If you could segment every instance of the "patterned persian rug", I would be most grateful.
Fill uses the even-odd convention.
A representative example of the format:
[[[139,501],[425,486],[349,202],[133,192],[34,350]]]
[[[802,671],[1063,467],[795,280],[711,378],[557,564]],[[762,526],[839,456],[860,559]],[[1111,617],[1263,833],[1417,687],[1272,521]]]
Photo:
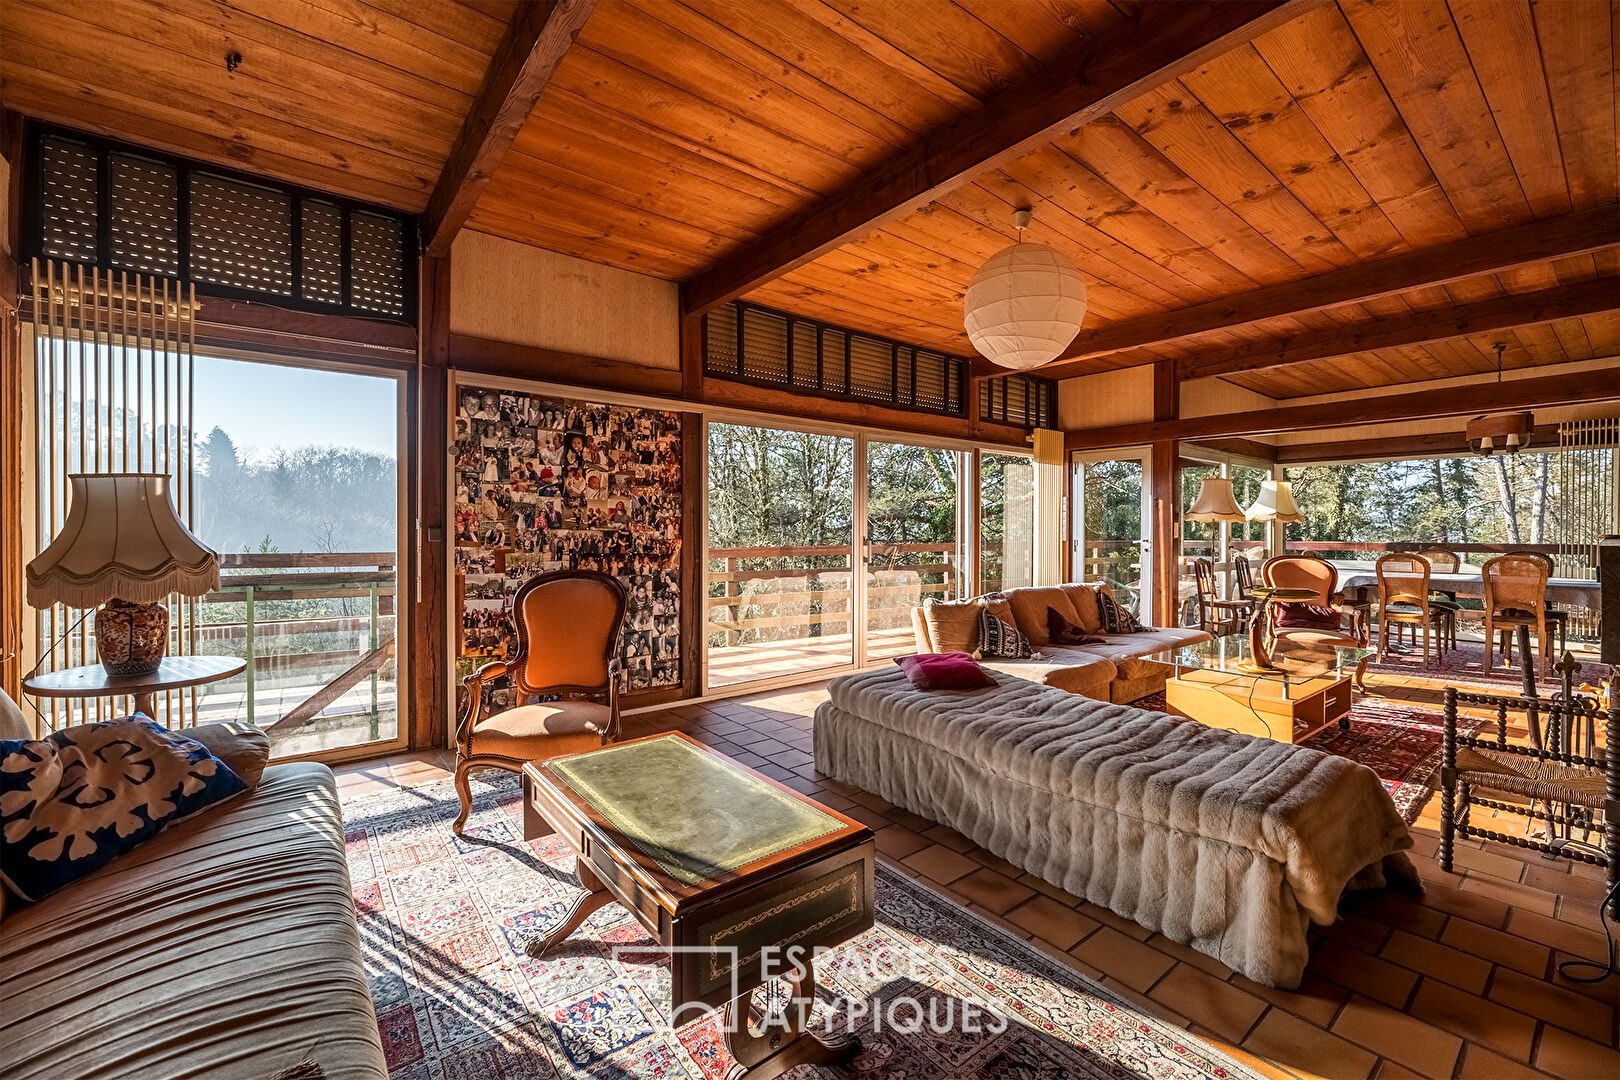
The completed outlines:
[[[1465,690],[1473,688],[1500,695],[1517,695],[1522,691],[1523,677],[1516,647],[1512,663],[1506,661],[1498,649],[1490,672],[1485,671],[1485,649],[1481,643],[1461,641],[1455,649],[1449,649],[1442,658],[1431,652],[1429,664],[1424,663],[1421,644],[1404,654],[1388,653],[1381,662],[1375,658],[1368,661],[1367,672],[1431,678],[1455,684]],[[1608,678],[1611,668],[1607,665],[1588,659],[1581,661],[1581,668],[1576,677],[1577,684],[1583,681],[1599,683]],[[1539,649],[1534,649],[1538,663],[1537,682],[1540,693],[1547,694],[1559,688],[1558,676],[1541,669]]]
[[[1407,704],[1357,694],[1352,705],[1350,730],[1344,731],[1336,723],[1302,741],[1301,745],[1349,758],[1371,769],[1380,777],[1407,825],[1415,822],[1434,790],[1433,782],[1441,763],[1443,745],[1443,716]],[[1144,708],[1163,710],[1166,706],[1162,692],[1135,703]],[[1463,720],[1460,725],[1465,734],[1476,734],[1482,725],[1476,720]]]
[[[351,873],[371,988],[391,1077],[403,1080],[544,1080],[555,1077],[646,1077],[718,1080],[732,1064],[715,1013],[670,1030],[666,958],[623,907],[610,903],[543,961],[525,956],[523,943],[556,920],[579,890],[572,873],[573,855],[556,836],[523,842],[517,777],[489,771],[474,781],[475,812],[462,839],[449,831],[458,805],[449,781],[357,799],[344,805]],[[984,1077],[1192,1080],[1209,1077],[1259,1079],[1257,1074],[1184,1031],[1143,1012],[1027,945],[880,863],[876,877],[878,926],[830,954],[818,967],[817,1024],[827,1022],[836,999],[864,1000],[880,1008],[860,1025],[861,1051],[838,1071],[800,1069],[794,1080],[833,1075],[897,1080]],[[881,1022],[883,1006],[906,996],[940,1017],[969,1004],[1007,1019],[999,1033],[988,1023],[975,1033],[948,1024],[907,1034]],[[890,1014],[909,1027],[910,1007]]]

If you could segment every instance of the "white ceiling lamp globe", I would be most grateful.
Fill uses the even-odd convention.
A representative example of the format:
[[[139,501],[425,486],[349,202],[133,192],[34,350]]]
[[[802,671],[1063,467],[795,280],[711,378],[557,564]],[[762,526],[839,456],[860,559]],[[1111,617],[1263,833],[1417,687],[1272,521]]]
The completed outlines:
[[[1057,359],[1079,332],[1087,306],[1086,283],[1069,257],[1048,246],[1020,241],[994,254],[976,273],[965,294],[965,328],[974,347],[994,364],[1016,370],[1032,369]],[[1030,212],[1022,209],[1014,218],[1020,231],[1029,224]]]

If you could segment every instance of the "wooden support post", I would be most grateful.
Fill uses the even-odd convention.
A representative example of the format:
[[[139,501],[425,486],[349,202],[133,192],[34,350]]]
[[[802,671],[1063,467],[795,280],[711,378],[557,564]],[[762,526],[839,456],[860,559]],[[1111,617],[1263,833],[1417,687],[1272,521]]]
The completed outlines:
[[[1150,479],[1152,564],[1142,570],[1151,574],[1153,603],[1152,620],[1154,625],[1162,627],[1174,626],[1179,618],[1179,525],[1180,511],[1179,482],[1179,441],[1161,440],[1151,443]],[[1179,416],[1179,387],[1173,362],[1161,361],[1154,365],[1154,417],[1156,422],[1175,421]]]
[[[410,632],[409,673],[412,701],[410,731],[404,733],[414,747],[441,747],[449,744],[449,707],[446,689],[453,658],[447,631],[447,575],[449,552],[446,517],[448,470],[448,386],[450,262],[449,257],[421,259],[419,363],[413,377],[412,413],[417,425],[410,458],[413,529],[408,542],[408,560],[401,568],[401,577],[409,589]]]
[[[0,154],[9,166],[9,182],[0,216],[0,580],[8,584],[0,590],[0,689],[19,701],[23,641],[22,558],[23,364],[19,334],[17,304],[20,276],[16,258],[23,172],[22,116],[8,110],[0,112]]]

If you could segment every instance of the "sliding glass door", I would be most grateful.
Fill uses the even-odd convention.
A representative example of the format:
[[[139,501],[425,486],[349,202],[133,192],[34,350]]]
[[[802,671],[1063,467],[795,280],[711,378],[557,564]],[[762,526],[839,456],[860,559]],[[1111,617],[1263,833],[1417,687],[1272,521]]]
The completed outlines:
[[[978,593],[986,593],[1033,585],[1035,572],[1035,469],[1033,459],[1027,455],[985,452],[980,455],[979,480]]]
[[[718,688],[855,663],[854,545],[855,525],[854,478],[855,444],[852,438],[810,432],[723,423],[708,424],[708,535],[705,631],[708,686]]]
[[[1144,616],[1152,610],[1150,591],[1151,539],[1147,531],[1152,518],[1147,508],[1145,478],[1148,472],[1148,451],[1129,454],[1076,455],[1073,462],[1073,580],[1107,583],[1114,595],[1134,612]]]
[[[917,651],[910,613],[927,599],[955,599],[962,588],[960,500],[964,453],[936,447],[873,441],[866,442],[864,580],[865,660],[887,658]]]

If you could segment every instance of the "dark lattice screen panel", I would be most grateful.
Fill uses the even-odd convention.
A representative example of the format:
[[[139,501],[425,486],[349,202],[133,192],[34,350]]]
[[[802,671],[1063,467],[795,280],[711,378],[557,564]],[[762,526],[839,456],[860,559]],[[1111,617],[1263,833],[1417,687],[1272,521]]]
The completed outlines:
[[[49,140],[40,151],[42,182],[37,189],[41,210],[38,240],[42,255],[69,261],[92,262],[97,260],[99,179],[97,155],[90,148],[58,140]]]
[[[178,208],[179,204],[178,175],[175,169],[162,163],[124,154],[113,154],[110,161],[111,261],[122,267],[148,274],[173,277],[179,274]]]
[[[293,201],[282,193],[202,173],[190,175],[190,270],[193,280],[283,296],[292,296],[291,222]]]
[[[25,254],[196,282],[204,293],[267,299],[305,309],[415,321],[415,279],[412,271],[416,237],[414,219],[311,192],[61,130],[38,126],[32,128]]]
[[[705,316],[705,372],[710,376],[831,397],[954,416],[966,415],[965,390],[967,365],[963,359],[741,301],[719,307]]]
[[[343,296],[343,271],[342,212],[337,206],[306,199],[301,208],[302,287],[305,298],[321,303],[341,304]]]
[[[990,421],[1039,428],[1056,428],[1056,387],[1055,381],[1031,376],[1010,375],[983,381],[980,395],[981,418]]]

